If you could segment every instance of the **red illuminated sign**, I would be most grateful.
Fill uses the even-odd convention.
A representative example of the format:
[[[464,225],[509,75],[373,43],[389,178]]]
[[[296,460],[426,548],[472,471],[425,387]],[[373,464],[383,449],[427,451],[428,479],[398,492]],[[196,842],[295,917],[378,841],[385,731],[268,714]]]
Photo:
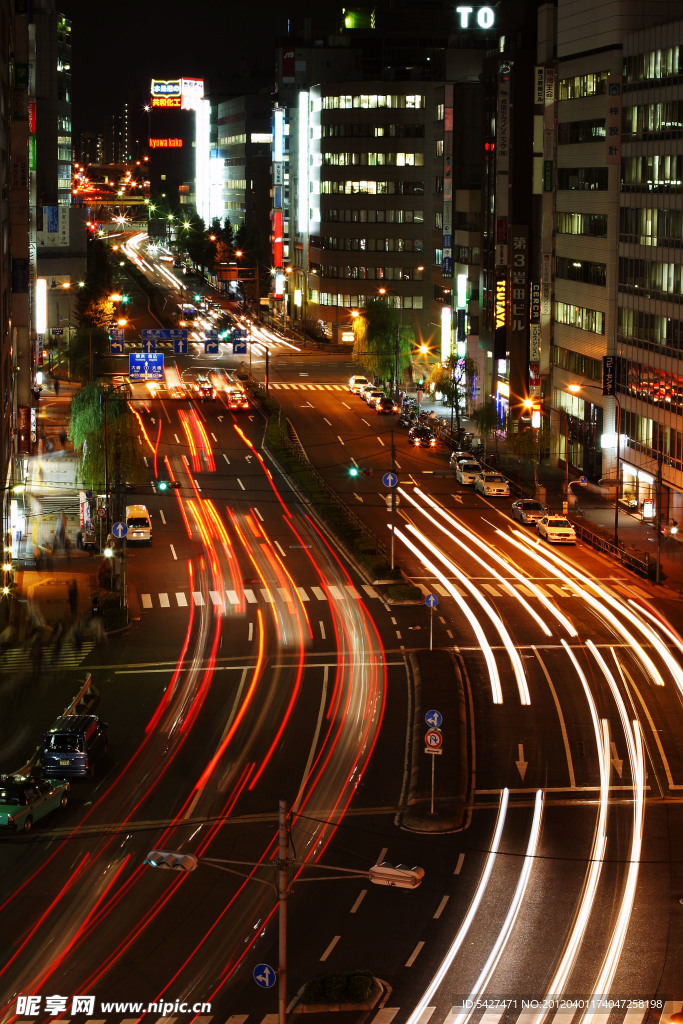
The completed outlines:
[[[150,149],[163,148],[181,148],[183,145],[183,140],[180,138],[151,138],[148,140]]]
[[[36,101],[33,99],[29,99],[28,104],[28,116],[29,134],[35,134],[36,130]]]
[[[151,107],[170,108],[181,108],[181,96],[153,96],[151,99]]]
[[[283,217],[282,210],[275,210],[273,214],[273,248],[274,266],[278,268],[282,267],[283,257]]]

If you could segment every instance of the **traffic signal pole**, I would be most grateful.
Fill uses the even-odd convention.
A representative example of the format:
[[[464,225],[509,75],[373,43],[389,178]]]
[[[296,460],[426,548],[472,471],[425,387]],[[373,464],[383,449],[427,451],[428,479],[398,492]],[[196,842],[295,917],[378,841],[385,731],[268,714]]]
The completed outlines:
[[[286,1024],[287,943],[286,934],[286,912],[288,892],[288,859],[289,839],[287,827],[287,806],[285,800],[280,799],[278,805],[279,832],[278,872],[279,930],[278,1000],[278,1024]]]

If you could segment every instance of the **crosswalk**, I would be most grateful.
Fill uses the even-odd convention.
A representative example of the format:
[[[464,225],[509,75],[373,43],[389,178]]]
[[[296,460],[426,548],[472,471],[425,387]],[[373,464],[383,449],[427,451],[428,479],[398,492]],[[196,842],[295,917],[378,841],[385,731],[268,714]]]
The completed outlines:
[[[245,588],[241,596],[237,591],[229,589],[222,591],[210,590],[206,596],[198,591],[161,592],[154,595],[147,593],[140,594],[141,608],[148,610],[156,607],[163,608],[187,608],[191,602],[195,607],[207,606],[236,608],[241,605],[251,605],[260,603],[271,604],[278,598],[288,604],[292,599],[291,592],[282,588],[257,588]],[[297,587],[297,593],[302,603],[327,602],[331,599],[335,601],[362,600],[363,594],[353,586],[349,585],[342,586],[328,585],[325,590],[317,586]],[[361,589],[368,598],[379,599],[379,594],[371,585],[362,585]]]
[[[288,390],[321,390],[349,392],[348,386],[344,384],[295,382],[291,383],[277,382],[269,382],[269,388],[273,389]]]
[[[140,593],[140,603],[143,610],[212,606],[220,608],[259,604],[272,604],[278,599],[286,603],[291,600],[290,592],[282,588],[261,588],[244,588],[243,597],[236,590],[210,591],[205,595],[199,591],[178,590],[174,592]],[[364,593],[369,599],[380,599],[380,593],[370,585],[363,585],[358,589],[350,585],[340,586],[328,585],[326,589],[313,585],[306,588],[296,587],[301,603],[311,603],[362,599]],[[574,590],[553,583],[536,584],[538,592],[547,598],[556,599],[577,596]],[[484,582],[475,584],[493,598],[509,598],[510,590],[500,584],[495,585]],[[425,596],[435,593],[444,598],[452,598],[453,594],[441,584],[435,583],[430,586],[420,583],[419,588]],[[509,585],[523,596],[530,598],[536,596],[529,588],[516,582]],[[458,584],[452,583],[453,590],[461,599],[472,596]]]
[[[43,668],[53,667],[61,669],[77,668],[85,659],[95,646],[95,642],[91,640],[84,640],[79,648],[70,640],[66,640],[55,659],[52,645],[44,644],[42,663]],[[0,655],[0,674],[33,667],[34,663],[31,650],[22,646],[12,646]]]
[[[669,1024],[673,1013],[680,1013],[683,1006],[681,1001],[660,1001],[648,1000],[632,1000],[630,1005],[624,1005],[616,1009],[595,1012],[592,1018],[594,1024]],[[532,1024],[542,1013],[542,1009],[520,1010],[509,1006],[505,1009],[475,1013],[471,1019],[477,1024],[501,1024],[504,1015],[506,1024]],[[232,1014],[228,1016],[209,1015],[193,1017],[194,1024],[278,1024],[278,1013]],[[395,1007],[389,1005],[366,1014],[363,1019],[369,1024],[396,1024],[407,1019],[412,1011],[406,1007]],[[455,1006],[446,1013],[434,1006],[426,1006],[415,1024],[453,1024],[467,1012]],[[554,1018],[555,1024],[569,1024],[582,1011],[568,1007],[557,1011]],[[180,1017],[167,1017],[155,1018],[148,1015],[149,1024],[170,1024],[180,1021]],[[111,1021],[111,1024],[138,1024],[141,1018],[130,1017]],[[110,1020],[106,1019],[86,1020],[83,1024],[110,1024]],[[56,1020],[55,1024],[65,1024],[65,1021]]]

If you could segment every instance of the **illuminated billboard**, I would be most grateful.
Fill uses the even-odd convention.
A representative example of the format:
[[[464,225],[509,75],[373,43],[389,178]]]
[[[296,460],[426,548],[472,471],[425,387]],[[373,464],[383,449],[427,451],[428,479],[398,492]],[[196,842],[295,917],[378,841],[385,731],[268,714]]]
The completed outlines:
[[[150,149],[167,148],[182,148],[183,144],[182,138],[149,138],[148,143]]]
[[[204,97],[204,81],[200,79],[181,78],[170,80],[151,80],[151,106],[158,108],[177,108],[187,110],[196,110],[199,103]]]

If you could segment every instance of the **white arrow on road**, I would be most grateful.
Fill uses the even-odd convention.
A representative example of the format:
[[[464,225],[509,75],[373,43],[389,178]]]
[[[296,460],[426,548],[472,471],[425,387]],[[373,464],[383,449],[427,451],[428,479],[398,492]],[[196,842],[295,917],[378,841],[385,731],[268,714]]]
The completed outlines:
[[[623,769],[623,759],[618,758],[617,750],[615,742],[611,742],[612,757],[611,760],[614,767],[620,779],[622,777]]]
[[[524,760],[524,751],[523,744],[518,744],[518,759],[515,763],[519,771],[522,781],[524,780],[526,771],[527,770],[528,762]]]
[[[245,459],[249,464],[252,458],[252,455],[248,454],[246,456],[245,454]]]
[[[219,423],[222,423],[223,417],[223,415],[220,415],[216,418],[218,418]]]
[[[462,496],[458,494],[454,494],[453,496],[456,502],[462,503]]]

